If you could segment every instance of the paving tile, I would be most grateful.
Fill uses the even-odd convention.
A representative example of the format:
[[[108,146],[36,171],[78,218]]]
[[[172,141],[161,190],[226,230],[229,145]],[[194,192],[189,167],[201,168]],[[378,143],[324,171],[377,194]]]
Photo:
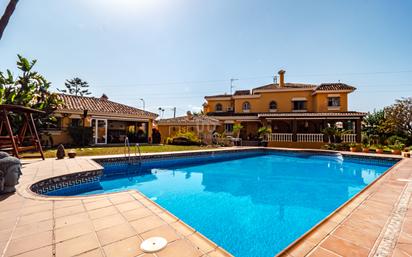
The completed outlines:
[[[122,193],[124,194],[114,195],[109,196],[110,201],[114,204],[118,204],[131,201],[136,201],[134,200],[136,199],[129,194]]]
[[[0,231],[0,241],[8,241],[11,235],[13,230],[11,229],[6,229],[8,230],[4,230]]]
[[[109,200],[104,198],[105,199],[100,199],[96,201],[90,202],[84,202],[84,204],[86,208],[88,211],[105,207],[109,206],[113,205],[112,204]]]
[[[76,256],[77,257],[104,257],[103,252],[102,254],[102,249],[99,248],[99,249],[92,250]]]
[[[56,256],[59,257],[67,257],[76,255],[95,249],[99,247],[99,245],[96,237],[94,233],[90,233],[85,235],[68,240],[56,244]]]
[[[309,254],[308,257],[339,257],[341,256],[337,254],[327,250],[320,247],[317,248],[317,249]]]
[[[407,244],[399,243],[395,246],[399,249],[410,256],[412,256],[412,244]]]
[[[54,208],[56,209],[69,207],[71,206],[78,205],[82,204],[82,201],[80,200],[64,200],[60,201],[54,201]]]
[[[178,239],[179,239],[183,238],[178,234],[177,235],[177,231],[168,225],[165,225],[158,227],[148,231],[141,234],[140,235],[143,239],[147,239],[151,237],[160,236],[166,239],[169,243]]]
[[[76,214],[68,216],[60,217],[61,218],[56,218],[55,223],[55,227],[58,228],[62,227],[79,223],[87,221],[89,221],[89,217],[87,213],[79,213],[81,214]]]
[[[116,206],[110,206],[102,208],[93,210],[88,212],[91,219],[95,219],[100,218],[111,215],[119,213],[118,212],[118,210],[114,207]]]
[[[117,203],[116,208],[121,212],[125,212],[139,208],[143,208],[143,206],[137,201],[131,201],[133,202],[129,202],[118,204]]]
[[[186,238],[190,241],[200,250],[207,253],[217,248],[217,245],[211,241],[209,240],[201,234],[197,232],[195,233],[190,235]]]
[[[178,222],[171,223],[170,226],[174,228],[178,233],[184,236],[189,236],[191,234],[195,233],[195,230],[189,227],[181,221],[176,221]]]
[[[0,231],[3,230],[8,230],[13,229],[13,228],[15,225],[17,221],[17,217],[12,217],[10,218],[5,218],[0,220]]]
[[[106,216],[101,218],[95,219],[92,221],[96,231],[98,231],[107,228],[124,223],[126,220],[119,214],[113,214],[115,215]]]
[[[87,234],[88,234],[94,231],[94,227],[90,221],[84,221],[86,222],[77,223],[69,226],[65,226],[57,229],[55,231],[55,238],[56,242],[60,242],[77,237]]]
[[[122,213],[125,218],[129,221],[137,220],[138,219],[153,215],[153,212],[148,209],[144,207],[140,208],[125,212]]]
[[[44,220],[46,221],[42,221],[23,225],[18,224],[13,233],[13,239],[22,237],[38,233],[45,231],[48,231],[53,229],[53,220]]]
[[[287,249],[287,254],[294,257],[298,257],[307,255],[316,245],[313,243],[312,242],[303,240],[303,241],[298,242],[295,246],[288,250]]]
[[[51,211],[42,211],[44,212],[39,212],[23,216],[22,215],[19,221],[19,225],[23,225],[33,223],[51,219],[53,218],[52,213]]]
[[[67,207],[61,208],[54,210],[54,217],[57,218],[65,216],[75,215],[73,214],[81,213],[86,211],[82,204],[78,205],[75,205]]]
[[[135,231],[131,225],[127,223],[123,223],[123,224],[118,225],[101,230],[97,232],[97,235],[101,244],[101,245],[105,245],[118,241],[128,238],[132,236],[136,236],[137,235]]]
[[[191,257],[202,256],[203,254],[202,252],[197,249],[189,242],[186,240],[182,239],[173,242],[167,245],[166,248],[156,253],[157,256],[162,257],[177,257],[175,256],[184,257]]]
[[[36,234],[24,237],[19,238],[11,241],[7,249],[5,257],[6,256],[11,256],[23,253],[37,249],[42,247],[47,246],[52,244],[52,232],[50,231],[45,231],[47,232],[43,232]]]
[[[220,247],[212,251],[207,254],[208,257],[232,257],[232,255],[223,250]]]
[[[52,202],[51,202],[47,204],[33,205],[35,206],[24,207],[21,212],[21,215],[27,215],[35,213],[47,211],[51,211],[52,209]]]
[[[393,252],[392,257],[410,257],[410,255],[406,253],[397,247],[396,246]]]
[[[163,220],[158,217],[153,215],[154,216],[150,216],[140,219],[130,222],[130,223],[139,234],[161,226],[166,224]]]
[[[329,236],[320,246],[328,250],[343,256],[368,256],[369,251],[366,248],[360,247],[348,241],[347,241],[333,236]]]
[[[375,229],[371,228],[365,229],[356,229],[349,226],[340,226],[334,233],[333,231],[333,235],[341,238],[351,242],[359,246],[369,249],[371,249],[379,235],[380,231],[380,229]]]
[[[135,236],[119,241],[113,243],[105,246],[103,248],[106,255],[106,257],[133,257],[143,253],[141,249],[140,250],[140,245],[142,241],[136,236]],[[182,257],[184,256],[181,256],[177,255],[177,256]]]
[[[15,255],[15,257],[53,257],[53,251],[52,246],[48,246],[24,253],[23,254]]]
[[[178,221],[178,218],[171,214],[167,212],[160,212],[162,213],[157,213],[157,215],[167,223],[172,223]]]

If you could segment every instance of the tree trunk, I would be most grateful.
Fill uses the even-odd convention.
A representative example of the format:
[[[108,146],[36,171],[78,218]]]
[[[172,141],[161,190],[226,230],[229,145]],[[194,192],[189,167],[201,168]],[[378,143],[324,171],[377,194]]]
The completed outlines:
[[[7,6],[3,15],[0,20],[0,40],[1,40],[3,33],[9,21],[9,20],[13,13],[17,4],[18,0],[10,0]]]

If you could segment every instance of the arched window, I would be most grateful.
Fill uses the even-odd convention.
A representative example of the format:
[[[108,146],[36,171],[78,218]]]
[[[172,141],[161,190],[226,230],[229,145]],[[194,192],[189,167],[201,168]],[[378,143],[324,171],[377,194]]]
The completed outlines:
[[[272,110],[276,110],[277,108],[277,102],[275,101],[271,101],[269,104],[269,109]]]
[[[215,110],[215,111],[219,112],[217,111],[222,111],[223,107],[222,109],[222,104],[218,103],[217,105],[216,103]]]
[[[249,112],[250,110],[250,103],[248,102],[244,102],[242,106],[243,111],[245,112]]]

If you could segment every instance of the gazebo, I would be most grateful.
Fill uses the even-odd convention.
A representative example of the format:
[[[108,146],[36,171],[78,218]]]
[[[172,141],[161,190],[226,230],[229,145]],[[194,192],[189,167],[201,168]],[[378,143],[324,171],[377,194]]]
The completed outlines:
[[[19,153],[24,151],[31,150],[36,150],[40,153],[40,157],[44,160],[44,155],[36,127],[34,122],[33,113],[44,114],[44,112],[26,107],[17,105],[2,104],[4,105],[0,105],[0,151],[11,152],[15,157],[20,158]],[[22,125],[15,136],[10,122],[10,115],[13,113],[22,116],[23,121]]]

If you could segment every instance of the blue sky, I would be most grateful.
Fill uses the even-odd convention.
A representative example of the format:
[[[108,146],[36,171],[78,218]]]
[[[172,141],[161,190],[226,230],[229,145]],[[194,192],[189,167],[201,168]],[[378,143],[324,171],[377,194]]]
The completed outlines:
[[[105,92],[110,99],[142,108],[141,97],[146,100],[146,109],[158,113],[159,106],[166,109],[163,117],[169,117],[173,114],[169,108],[176,106],[179,114],[183,114],[188,110],[197,110],[204,101],[203,96],[220,93],[229,92],[230,78],[238,78],[234,89],[248,89],[271,82],[273,74],[280,69],[286,69],[286,82],[298,82],[315,83],[341,81],[355,86],[359,89],[350,95],[349,105],[351,110],[368,111],[391,104],[396,99],[412,95],[412,15],[412,1],[397,1],[359,0],[355,1],[319,0],[309,1],[239,0],[47,0],[25,1],[18,2],[17,8],[0,42],[0,70],[14,68],[17,53],[38,60],[37,69],[51,81],[54,88],[63,87],[65,79],[78,76],[89,82],[93,95],[98,96]],[[1,13],[8,1],[2,0],[0,6]]]

